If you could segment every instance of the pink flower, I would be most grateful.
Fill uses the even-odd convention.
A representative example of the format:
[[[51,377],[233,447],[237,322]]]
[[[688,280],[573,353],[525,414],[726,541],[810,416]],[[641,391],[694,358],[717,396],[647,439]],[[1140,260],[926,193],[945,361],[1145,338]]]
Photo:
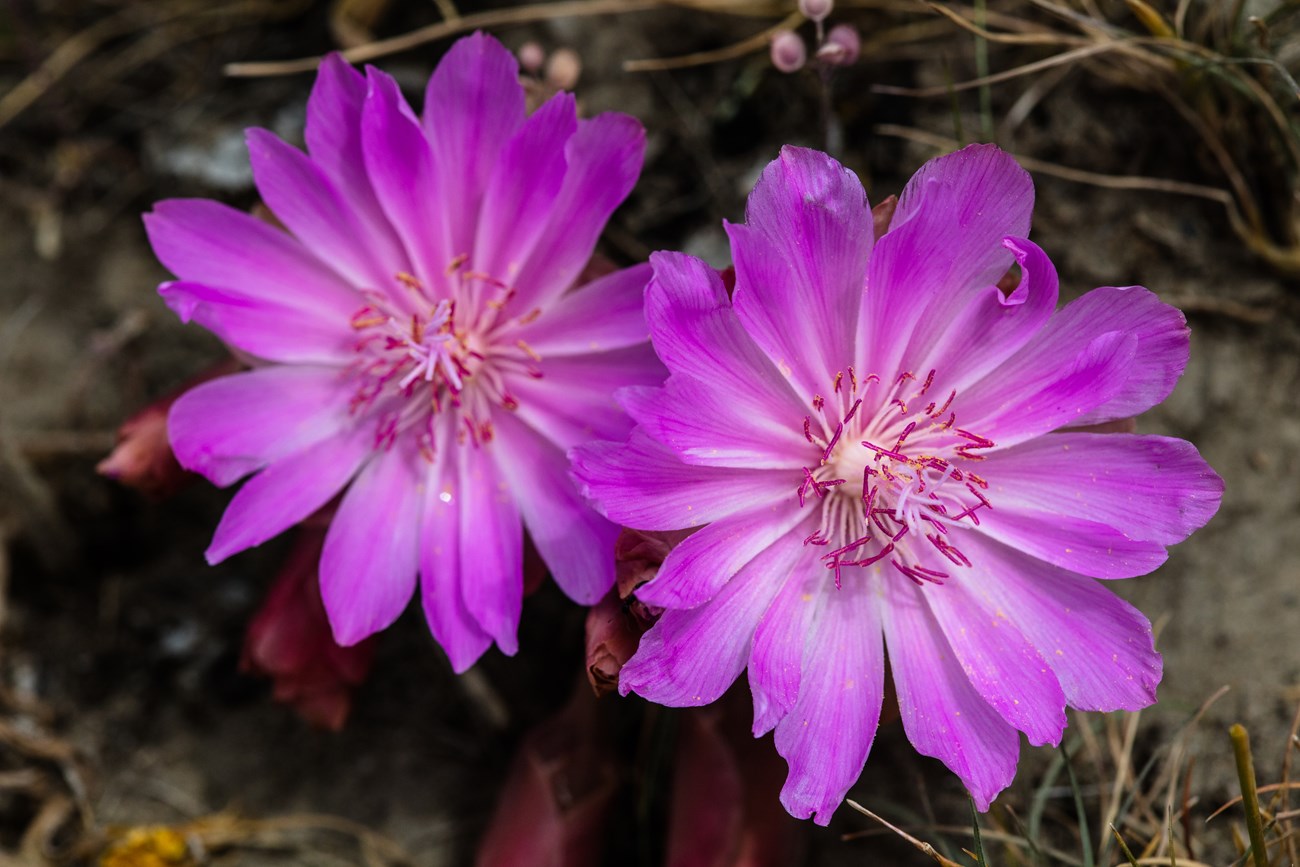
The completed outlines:
[[[308,723],[332,731],[341,730],[351,709],[351,691],[368,677],[375,649],[371,640],[349,647],[339,647],[332,636],[319,593],[317,567],[325,534],[324,524],[309,522],[300,530],[297,540],[262,605],[248,626],[240,668],[273,678],[275,700],[292,705]]]
[[[864,766],[881,714],[886,653],[906,734],[921,753],[939,758],[961,778],[982,810],[1013,779],[1022,731],[1033,745],[1060,742],[1067,705],[1086,710],[1136,709],[1152,703],[1162,671],[1147,619],[1096,581],[1145,575],[1166,560],[1166,548],[1204,524],[1218,508],[1223,484],[1190,444],[1174,438],[1076,430],[1138,414],[1167,397],[1188,360],[1188,332],[1182,315],[1142,287],[1096,289],[1059,311],[1056,270],[1028,235],[1033,196],[1030,177],[996,146],[974,146],[926,164],[905,189],[886,231],[873,243],[873,217],[857,177],[823,153],[787,147],[765,171],[749,199],[746,225],[728,225],[737,277],[732,299],[714,270],[687,255],[657,253],[646,302],[652,341],[672,374],[663,388],[629,388],[619,398],[639,424],[628,441],[576,448],[575,472],[609,518],[646,531],[702,527],[670,552],[655,578],[636,592],[643,602],[668,609],[621,671],[620,688],[672,707],[710,703],[748,668],[756,736],[775,729],[775,745],[790,767],[781,800],[793,815],[826,824]],[[1008,295],[995,285],[1014,264],[1021,278]]]
[[[592,437],[622,437],[631,425],[610,397],[617,387],[662,381],[662,369],[648,344],[641,299],[650,268],[635,266],[573,289],[611,212],[629,193],[641,168],[645,134],[635,119],[616,113],[579,121],[571,94],[557,94],[527,118],[515,58],[492,38],[477,33],[454,44],[429,81],[422,120],[410,109],[392,78],[371,68],[364,78],[336,56],[323,62],[308,107],[306,155],[260,129],[247,134],[257,189],[286,232],[213,201],[163,201],[144,219],[156,254],[179,279],[159,287],[164,299],[184,320],[197,322],[265,365],[197,387],[175,403],[168,424],[180,464],[225,487],[251,474],[224,515],[206,557],[213,564],[276,535],[343,493],[319,562],[322,597],[336,640],[348,646],[393,623],[419,586],[430,629],[461,672],[493,643],[513,655],[522,596],[523,525],[561,587],[578,602],[595,603],[613,582],[612,546],[618,529],[589,508],[568,475],[566,450]]]

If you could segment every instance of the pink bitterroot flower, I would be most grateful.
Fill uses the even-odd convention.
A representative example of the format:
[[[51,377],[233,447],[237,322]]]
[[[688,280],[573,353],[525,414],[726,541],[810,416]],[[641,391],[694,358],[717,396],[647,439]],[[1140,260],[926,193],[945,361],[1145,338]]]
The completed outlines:
[[[728,225],[737,281],[731,299],[715,271],[689,255],[656,253],[646,303],[653,344],[672,374],[663,388],[628,388],[619,398],[639,425],[625,443],[593,443],[574,450],[575,472],[608,518],[645,531],[702,527],[675,548],[637,597],[667,610],[620,672],[620,689],[672,707],[712,703],[748,668],[756,736],[770,731],[790,770],[781,798],[792,815],[826,824],[865,765],[881,712],[887,656],[905,732],[920,753],[939,758],[962,779],[982,811],[1014,777],[1021,731],[1036,745],[1060,742],[1067,705],[1086,710],[1137,709],[1153,703],[1162,668],[1147,618],[1096,581],[1145,575],[1218,509],[1223,483],[1188,442],[1166,437],[1076,430],[1140,413],[1167,397],[1188,360],[1188,332],[1183,316],[1142,287],[1096,289],[1058,311],[1057,274],[1044,252],[1028,240],[1033,183],[1009,155],[981,144],[926,164],[905,188],[886,232],[873,242],[873,216],[857,177],[823,153],[789,147],[766,169],[749,199],[746,225]],[[1021,275],[1008,294],[996,286],[1014,264]]]
[[[343,492],[319,561],[322,598],[337,641],[348,646],[393,623],[419,587],[430,629],[461,672],[494,643],[514,654],[522,594],[523,527],[567,595],[587,605],[600,599],[613,581],[612,547],[618,529],[587,506],[568,474],[566,451],[591,437],[624,437],[631,424],[611,398],[615,388],[662,381],[662,369],[649,345],[641,306],[648,265],[615,272],[574,289],[608,218],[633,187],[644,156],[644,131],[634,118],[613,113],[579,121],[572,94],[558,93],[528,117],[514,56],[492,38],[477,33],[454,44],[428,82],[422,119],[410,109],[393,78],[371,68],[364,77],[336,56],[324,60],[308,105],[305,154],[260,129],[247,134],[258,191],[285,231],[213,201],[163,201],[144,219],[156,254],[178,279],[160,286],[161,295],[184,320],[200,323],[262,366],[197,387],[175,403],[169,418],[171,440],[180,463],[224,487],[252,474],[230,503],[206,556],[212,564],[281,533]]]

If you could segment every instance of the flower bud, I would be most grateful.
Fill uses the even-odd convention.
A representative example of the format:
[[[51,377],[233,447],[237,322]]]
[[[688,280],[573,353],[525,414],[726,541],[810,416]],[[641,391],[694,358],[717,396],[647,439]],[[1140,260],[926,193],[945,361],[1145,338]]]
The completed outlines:
[[[833,10],[833,0],[798,0],[798,7],[800,12],[809,19],[815,22],[819,22],[823,21],[830,15]]]
[[[774,66],[780,71],[786,73],[794,73],[803,67],[806,61],[806,48],[804,42],[797,34],[790,30],[781,30],[774,35],[771,44],[771,59]]]
[[[533,41],[529,41],[519,48],[517,55],[521,67],[530,74],[535,74],[539,72],[544,64],[546,59],[544,50],[541,45]]]
[[[546,81],[554,87],[564,90],[570,90],[576,86],[580,77],[582,69],[582,63],[578,54],[571,49],[563,48],[553,52],[546,66]]]
[[[825,43],[818,52],[818,57],[830,65],[845,66],[851,65],[857,61],[860,55],[861,47],[861,38],[856,28],[847,24],[838,24],[829,31]]]

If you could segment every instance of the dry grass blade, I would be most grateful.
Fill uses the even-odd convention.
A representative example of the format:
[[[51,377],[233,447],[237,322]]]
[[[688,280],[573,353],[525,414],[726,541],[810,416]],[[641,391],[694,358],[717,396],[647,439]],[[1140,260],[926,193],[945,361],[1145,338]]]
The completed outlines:
[[[882,825],[907,842],[945,867],[961,867],[963,866],[945,857],[935,850],[931,844],[922,841],[890,823],[851,799],[846,799],[845,803],[853,809]]]
[[[1000,83],[1098,55],[1118,50],[1123,43],[1113,43],[1091,44],[994,74],[953,84],[922,88],[913,88],[879,85],[873,86],[872,91],[883,94],[921,98],[931,98]]]
[[[776,24],[748,38],[719,49],[666,58],[651,58],[624,61],[623,68],[624,72],[637,72],[660,71],[686,68],[735,59],[765,49],[775,34],[784,29],[793,29],[805,20],[801,13],[795,12]]]
[[[1090,44],[1086,39],[1053,32],[1045,33],[1008,33],[991,31],[973,22],[948,7],[932,2],[926,2],[926,6],[940,13],[959,26],[977,36],[990,42],[1006,44],[1064,46],[1073,45],[1077,46]]]
[[[1255,790],[1258,795],[1270,792],[1279,792],[1293,790],[1300,790],[1300,781],[1294,782],[1281,783],[1258,786]],[[1206,820],[1207,823],[1222,813],[1234,806],[1243,802],[1244,796],[1238,796],[1223,804],[1209,815]]]

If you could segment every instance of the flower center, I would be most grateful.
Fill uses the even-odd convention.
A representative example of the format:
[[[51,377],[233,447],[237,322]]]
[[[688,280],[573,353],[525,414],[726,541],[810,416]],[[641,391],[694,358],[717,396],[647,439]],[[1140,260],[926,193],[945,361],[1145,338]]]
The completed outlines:
[[[958,393],[953,389],[942,402],[928,395],[937,375],[932,369],[923,380],[906,371],[886,389],[874,373],[861,381],[850,367],[847,376],[836,374],[830,400],[816,394],[811,403],[816,414],[803,418],[804,437],[819,450],[816,460],[804,468],[798,494],[801,505],[820,509],[820,526],[803,544],[831,549],[820,556],[840,587],[844,567],[866,567],[883,561],[914,582],[942,584],[949,573],[922,565],[913,546],[930,545],[955,567],[970,566],[968,558],[948,540],[950,528],[963,520],[978,526],[980,510],[992,507],[985,494],[989,484],[970,467],[984,457],[976,453],[994,446],[993,441],[958,426],[952,405]]]
[[[447,268],[451,298],[431,300],[423,285],[412,275],[399,271],[394,278],[410,295],[396,300],[376,292],[365,292],[367,303],[351,317],[351,326],[357,333],[356,358],[348,370],[357,385],[350,406],[353,416],[377,416],[376,448],[388,448],[399,433],[416,427],[427,455],[432,455],[435,417],[452,411],[459,416],[457,440],[479,446],[494,438],[490,416],[494,404],[513,412],[520,406],[506,384],[511,373],[541,378],[540,357],[522,339],[510,343],[501,338],[508,327],[534,321],[540,311],[513,318],[504,313],[516,292],[493,277],[464,270],[465,257],[458,257]]]

